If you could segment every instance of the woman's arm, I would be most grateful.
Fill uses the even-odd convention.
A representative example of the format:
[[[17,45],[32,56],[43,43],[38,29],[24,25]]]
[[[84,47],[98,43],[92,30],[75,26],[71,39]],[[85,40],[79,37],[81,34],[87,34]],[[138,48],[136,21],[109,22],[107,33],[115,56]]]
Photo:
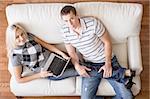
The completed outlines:
[[[34,74],[30,76],[21,77],[23,76],[21,76],[22,70],[22,66],[15,66],[14,68],[14,72],[15,78],[18,83],[23,83],[31,81],[35,79],[42,78],[50,76],[54,75],[53,74],[46,71],[42,71],[39,73]]]
[[[70,58],[64,53],[53,45],[50,44],[45,42],[42,40],[34,36],[33,38],[36,42],[40,44],[44,47],[51,51],[56,53],[62,56],[63,58],[68,59]]]

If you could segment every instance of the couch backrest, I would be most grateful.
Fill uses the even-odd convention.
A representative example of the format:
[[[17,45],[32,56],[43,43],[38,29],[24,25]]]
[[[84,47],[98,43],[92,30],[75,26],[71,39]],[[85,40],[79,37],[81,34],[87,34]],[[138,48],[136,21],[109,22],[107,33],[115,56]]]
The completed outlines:
[[[76,7],[79,15],[82,16],[94,16],[100,19],[106,27],[110,33],[112,40],[114,43],[118,43],[126,41],[127,37],[130,36],[139,35],[140,31],[142,12],[142,5],[138,4],[128,3],[129,4],[124,3],[96,2],[82,2],[80,3],[79,3],[71,4]],[[61,43],[63,42],[60,30],[60,25],[61,27],[62,22],[61,18],[59,14],[61,9],[67,3],[47,3],[43,4],[15,4],[11,5],[6,8],[6,12],[8,23],[9,25],[17,22],[22,23],[22,24],[27,30],[28,31],[40,37],[50,43]]]
[[[109,32],[111,36],[113,43],[114,45],[115,43],[114,49],[118,55],[121,61],[125,66],[127,63],[127,47],[126,42],[128,37],[131,36],[138,36],[140,32],[141,26],[142,10],[142,6],[141,4],[129,3],[121,3],[101,2],[79,2],[81,3],[69,4],[75,6],[78,12],[79,16],[92,16],[96,17],[101,20]],[[22,24],[28,32],[30,32],[41,38],[47,42],[55,44],[58,44],[63,43],[62,35],[60,31],[62,23],[63,23],[60,16],[60,11],[63,6],[68,5],[67,3],[39,3],[37,4],[15,4],[9,5],[6,9],[6,14],[8,22],[8,25],[18,22]],[[8,30],[6,36],[10,34]]]

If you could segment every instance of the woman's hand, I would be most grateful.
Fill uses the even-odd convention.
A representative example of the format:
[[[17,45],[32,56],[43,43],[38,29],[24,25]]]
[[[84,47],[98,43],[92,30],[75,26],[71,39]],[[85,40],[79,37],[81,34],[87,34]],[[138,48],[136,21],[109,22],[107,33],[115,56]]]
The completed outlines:
[[[53,76],[53,73],[49,71],[45,71],[41,70],[40,74],[39,72],[41,78],[44,78],[49,76]]]

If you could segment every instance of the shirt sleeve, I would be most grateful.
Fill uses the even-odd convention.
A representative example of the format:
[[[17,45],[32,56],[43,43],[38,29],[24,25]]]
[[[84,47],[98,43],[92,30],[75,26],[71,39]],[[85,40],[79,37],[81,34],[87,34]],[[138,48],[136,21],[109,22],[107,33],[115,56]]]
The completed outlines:
[[[21,61],[20,56],[16,54],[12,54],[11,59],[13,67],[14,66],[21,66]]]
[[[70,43],[69,39],[68,38],[67,33],[70,31],[65,29],[67,28],[65,27],[64,26],[61,30],[63,37],[63,42],[66,44]]]
[[[105,28],[101,22],[100,21],[100,20],[95,19],[95,32],[98,37],[101,37],[105,32]]]
[[[70,42],[65,34],[64,36],[63,34],[63,40],[65,44],[71,43]]]

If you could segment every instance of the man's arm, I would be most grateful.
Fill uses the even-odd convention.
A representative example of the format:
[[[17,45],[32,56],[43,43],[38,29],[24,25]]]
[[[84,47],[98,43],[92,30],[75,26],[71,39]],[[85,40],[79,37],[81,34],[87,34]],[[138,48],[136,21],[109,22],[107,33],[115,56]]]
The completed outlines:
[[[108,78],[106,77],[111,77],[112,75],[112,68],[111,64],[112,52],[112,45],[110,37],[107,31],[105,31],[105,33],[101,36],[100,40],[101,39],[104,44],[105,49],[104,47],[105,50],[104,51],[105,57],[106,61],[105,59],[105,64],[100,70],[100,72],[102,68],[104,70],[103,77]]]
[[[112,45],[110,37],[107,31],[106,31],[101,38],[102,42],[104,43],[105,51],[105,56],[106,60],[105,63],[109,63],[107,64],[111,63],[112,53]]]
[[[83,77],[90,77],[86,71],[90,71],[90,69],[85,66],[81,66],[79,63],[79,59],[77,53],[76,54],[76,49],[70,44],[65,44],[65,46],[69,55],[71,58],[71,60],[73,64],[75,67],[75,68],[79,74],[80,75]]]

